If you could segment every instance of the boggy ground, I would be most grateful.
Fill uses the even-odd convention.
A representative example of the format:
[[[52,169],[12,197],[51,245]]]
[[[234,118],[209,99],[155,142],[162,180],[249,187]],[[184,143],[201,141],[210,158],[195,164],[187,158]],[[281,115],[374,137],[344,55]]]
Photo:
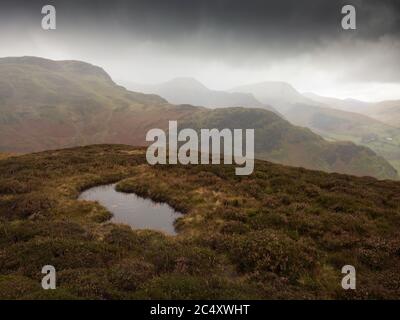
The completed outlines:
[[[0,161],[0,299],[82,298],[99,299],[216,299],[231,298],[235,299],[364,298],[400,298],[400,183],[312,171],[257,161],[254,173],[247,177],[234,175],[234,166],[217,165],[181,166],[147,166],[145,159],[145,150],[121,145],[97,145],[71,149],[59,150],[8,158]],[[126,226],[109,223],[110,213],[97,203],[77,200],[79,193],[90,186],[119,182],[116,189],[126,192],[133,192],[157,201],[165,201],[186,215],[176,221],[177,236],[168,236],[151,230],[133,230]],[[357,291],[346,291],[341,288],[341,267],[347,264],[355,265],[357,272]],[[43,290],[40,285],[42,266],[54,265],[57,271],[57,290]]]

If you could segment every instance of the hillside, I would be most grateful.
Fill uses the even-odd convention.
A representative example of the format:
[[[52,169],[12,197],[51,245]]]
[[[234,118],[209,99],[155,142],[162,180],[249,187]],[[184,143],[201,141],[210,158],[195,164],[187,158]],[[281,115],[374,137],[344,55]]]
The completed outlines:
[[[137,144],[142,144],[144,139],[143,134],[145,128],[151,126],[158,121],[160,117],[174,117],[179,119],[179,115],[185,114],[185,108],[178,108],[169,105],[160,96],[131,92],[115,84],[107,74],[100,68],[86,63],[75,61],[54,61],[32,57],[6,58],[0,59],[0,89],[2,93],[0,121],[0,151],[30,152],[86,144],[104,142],[115,142]]]
[[[288,84],[271,82],[265,82],[233,89],[251,93],[263,103],[271,103],[287,120],[296,125],[309,128],[316,133],[331,141],[350,141],[360,145],[366,146],[387,160],[400,172],[400,129],[375,119],[366,115],[370,109],[372,105],[360,101],[347,99],[343,100],[318,96],[313,94],[301,95],[298,91]],[[363,114],[355,113],[362,111]]]
[[[369,116],[379,120],[390,125],[400,128],[400,101],[396,100],[391,101],[385,101],[374,104],[368,107],[365,112]]]
[[[371,103],[366,102],[354,99],[341,99],[321,96],[313,93],[303,93],[303,97],[304,96],[314,101],[322,104],[328,107],[330,106],[336,109],[363,114],[366,110],[371,104]]]
[[[232,92],[242,92],[252,94],[260,101],[266,105],[266,101],[275,108],[282,114],[285,116],[288,112],[287,108],[289,108],[295,104],[302,104],[317,105],[317,103],[299,93],[294,87],[287,83],[283,82],[269,81],[258,83],[236,87],[230,90]]]
[[[195,117],[182,119],[181,128],[188,127],[196,129],[205,128],[216,128],[221,130],[225,128],[233,129],[239,127],[255,129],[255,151],[258,159],[266,160],[293,166],[298,166],[330,172],[339,172],[361,176],[368,172],[380,172],[378,176],[389,176],[396,173],[383,164],[386,160],[376,155],[369,149],[358,146],[350,142],[328,142],[308,129],[294,126],[274,113],[259,109],[232,108],[223,110],[205,110],[197,113]]]
[[[53,61],[39,58],[26,57],[0,59],[0,79],[2,95],[0,122],[0,151],[11,152],[28,152],[99,143],[120,143],[134,145],[145,145],[145,135],[148,130],[154,128],[167,128],[168,120],[174,120],[188,125],[201,119],[203,128],[213,127],[216,116],[221,121],[216,124],[230,128],[256,128],[256,157],[302,167],[347,173],[361,176],[366,175],[381,178],[397,179],[398,175],[392,166],[384,159],[378,156],[370,150],[350,143],[330,143],[306,129],[294,126],[268,110],[235,108],[226,108],[213,110],[187,105],[172,105],[159,96],[132,92],[114,83],[104,70],[86,63],[74,61]]]
[[[99,145],[25,155],[0,161],[0,299],[75,299],[80,298],[103,299],[400,299],[398,266],[400,262],[400,183],[292,168],[261,161],[256,161],[255,172],[250,176],[234,176],[234,166],[147,166],[143,150],[126,146]],[[111,214],[97,203],[77,200],[79,193],[88,187],[118,182],[118,190],[134,192],[157,201],[164,201],[186,214],[176,222],[177,236],[168,236],[155,231],[133,230],[126,226],[106,223]],[[57,290],[42,290],[40,285],[42,265],[55,265],[57,272]],[[347,264],[355,266],[357,273],[357,290],[343,290],[340,285],[342,277],[341,268]]]
[[[337,109],[340,109],[346,111],[356,112],[370,117],[388,125],[400,128],[400,101],[394,100],[382,101],[377,103],[360,101],[352,99],[338,99],[326,97],[319,96],[308,92],[305,96],[315,101],[328,105],[333,106]]]
[[[371,149],[383,157],[400,171],[400,129],[388,125],[364,115],[356,113],[338,110],[327,107],[320,107],[297,104],[287,111],[286,117],[289,121],[298,125],[310,128],[314,132],[330,140],[337,141],[351,141],[359,145],[363,145]]]

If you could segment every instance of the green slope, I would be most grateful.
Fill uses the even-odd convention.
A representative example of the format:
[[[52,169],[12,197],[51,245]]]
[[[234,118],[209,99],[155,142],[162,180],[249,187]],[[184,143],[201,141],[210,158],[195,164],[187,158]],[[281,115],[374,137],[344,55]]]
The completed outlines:
[[[263,103],[272,105],[287,119],[293,124],[309,128],[316,133],[331,141],[350,141],[360,145],[366,146],[387,160],[400,171],[398,164],[400,160],[400,128],[392,126],[368,116],[368,110],[375,111],[375,113],[384,116],[384,106],[390,107],[394,110],[399,110],[395,101],[386,104],[382,103],[382,109],[370,104],[354,100],[342,100],[331,98],[326,98],[311,94],[302,95],[297,90],[287,83],[271,82],[265,82],[236,88],[237,91],[251,93]],[[361,113],[350,112],[350,110],[342,110],[351,107]],[[394,112],[392,118],[394,121],[398,118]]]
[[[330,140],[337,141],[351,141],[359,145],[366,146],[385,158],[400,172],[400,167],[396,166],[400,160],[400,129],[388,125],[376,120],[360,114],[333,109],[300,104],[296,104],[287,111],[286,115],[287,119],[293,123],[310,128],[315,132]]]
[[[369,175],[368,172],[374,172],[374,176],[381,177],[393,177],[397,175],[394,169],[388,164],[386,160],[365,147],[358,146],[350,142],[329,142],[305,128],[294,126],[270,111],[259,109],[232,108],[223,110],[202,110],[188,120],[184,118],[181,127],[199,128],[217,128],[221,130],[225,128],[255,128],[255,149],[257,158],[294,166],[300,166],[311,169],[317,169],[332,172],[339,172],[358,175]]]
[[[135,145],[145,145],[145,134],[150,129],[159,127],[167,129],[168,119],[193,125],[200,124],[205,128],[217,126],[232,128],[256,128],[256,145],[257,157],[295,166],[360,175],[366,175],[386,179],[398,179],[396,171],[389,163],[368,149],[350,144],[330,143],[308,130],[294,126],[273,113],[265,110],[254,109],[232,108],[213,110],[185,105],[171,105],[158,96],[131,92],[115,84],[105,71],[98,67],[78,61],[54,61],[31,57],[0,59],[0,90],[2,98],[0,105],[0,151],[27,152],[98,143],[121,143]]]

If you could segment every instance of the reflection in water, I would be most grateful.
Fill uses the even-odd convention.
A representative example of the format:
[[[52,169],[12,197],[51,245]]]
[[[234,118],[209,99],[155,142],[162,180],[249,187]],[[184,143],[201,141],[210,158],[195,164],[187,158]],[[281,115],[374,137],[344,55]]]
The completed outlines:
[[[79,200],[97,201],[103,206],[107,208],[113,215],[112,222],[127,224],[136,229],[152,229],[162,231],[168,234],[176,234],[173,224],[176,218],[183,216],[182,214],[175,211],[169,205],[162,203],[156,203],[151,200],[142,198],[132,193],[128,194],[115,191],[115,184],[109,184],[111,185],[100,186],[91,188],[85,191],[79,196]]]

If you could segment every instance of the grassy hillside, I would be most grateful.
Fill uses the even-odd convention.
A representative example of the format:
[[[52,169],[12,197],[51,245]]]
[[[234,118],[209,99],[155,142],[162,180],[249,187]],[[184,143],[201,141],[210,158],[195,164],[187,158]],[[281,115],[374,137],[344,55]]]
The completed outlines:
[[[145,145],[145,135],[148,130],[154,128],[167,128],[169,120],[195,125],[200,119],[203,128],[212,127],[216,125],[232,128],[256,128],[257,157],[295,166],[354,174],[361,176],[372,176],[384,179],[398,179],[397,171],[385,160],[368,149],[351,144],[337,144],[325,142],[322,138],[306,129],[293,126],[275,114],[267,110],[232,108],[213,110],[187,105],[171,105],[159,96],[131,92],[115,84],[103,69],[78,61],[54,61],[32,57],[0,59],[0,111],[0,151],[13,152],[28,152],[99,143],[120,143],[134,145]]]
[[[400,100],[389,100],[378,102],[368,102],[352,99],[340,99],[320,96],[312,93],[305,93],[304,95],[309,98],[324,105],[333,107],[340,110],[359,113],[379,121],[388,125],[392,127],[400,128]]]
[[[399,102],[393,101],[386,101],[379,103],[369,103],[352,99],[339,99],[323,97],[313,94],[306,94],[307,97],[321,103],[321,107],[309,106],[297,106],[292,109],[293,113],[291,120],[298,121],[298,124],[309,127],[315,132],[331,140],[347,140],[352,141],[357,144],[367,146],[386,159],[400,172],[400,125],[395,123],[400,121],[400,106]]]
[[[365,113],[372,117],[390,125],[400,128],[400,100],[394,100],[392,101],[384,101],[379,103],[373,104],[366,109]]]
[[[365,146],[371,149],[386,159],[400,172],[400,167],[395,165],[400,161],[400,129],[389,125],[361,114],[333,109],[328,107],[320,107],[297,104],[288,110],[286,117],[291,122],[311,129],[316,133],[332,141],[351,141],[359,145]]]
[[[381,107],[351,99],[343,100],[323,97],[312,94],[302,95],[287,83],[271,82],[266,82],[235,88],[240,91],[251,93],[263,103],[272,105],[288,120],[295,125],[309,128],[316,133],[331,141],[350,141],[358,145],[366,146],[387,160],[399,171],[400,151],[400,127],[385,123],[384,118],[386,114],[386,120],[391,114],[393,123],[399,118],[395,111],[399,111],[395,101],[381,104]],[[384,105],[387,109],[388,113],[384,112]],[[381,115],[382,119],[377,116]]]
[[[91,298],[95,299],[140,298],[166,299],[245,298],[328,298],[349,299],[400,298],[398,266],[400,262],[400,183],[292,168],[261,161],[256,162],[255,172],[250,176],[234,176],[234,166],[162,166],[150,167],[145,163],[144,150],[126,146],[99,145],[25,155],[0,161],[0,298],[16,299],[25,298]],[[118,189],[168,203],[186,214],[176,222],[177,237],[167,236],[154,231],[132,230],[125,226],[106,223],[111,214],[96,203],[76,200],[80,191],[92,186],[116,182]],[[53,264],[57,271],[58,290],[42,290],[40,286],[42,265]],[[346,291],[341,288],[341,269],[344,264],[355,265],[357,272],[357,291]]]
[[[295,126],[273,113],[265,110],[257,109],[233,108],[222,110],[204,110],[197,113],[195,117],[183,118],[181,122],[181,128],[188,127],[197,129],[204,128],[217,128],[221,130],[225,128],[255,128],[255,149],[257,158],[293,166],[298,166],[330,172],[338,172],[363,176],[373,172],[375,177],[386,178],[394,177],[398,174],[391,166],[387,166],[386,160],[374,153],[370,149],[358,146],[350,142],[328,142],[308,129]]]
[[[113,83],[110,77],[100,68],[86,63],[74,61],[66,61],[58,62],[45,59],[30,57],[22,58],[4,58],[0,59],[0,109],[0,151],[31,152],[70,146],[100,142],[107,142],[121,139],[120,143],[129,140],[138,143],[140,130],[149,120],[144,118],[135,120],[138,116],[131,111],[141,112],[144,106],[162,105],[167,102],[158,96],[130,92]],[[131,124],[124,134],[129,137],[122,139],[119,135],[125,123],[115,124],[129,112]],[[153,117],[152,121],[157,121],[157,117],[149,111],[149,116]]]

